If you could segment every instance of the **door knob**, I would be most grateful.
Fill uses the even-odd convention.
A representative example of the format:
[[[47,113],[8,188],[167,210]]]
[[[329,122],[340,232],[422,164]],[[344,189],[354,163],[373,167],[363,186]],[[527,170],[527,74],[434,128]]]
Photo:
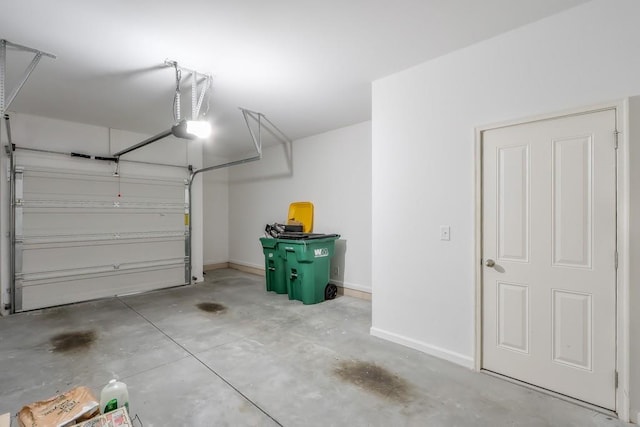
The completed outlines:
[[[494,267],[495,265],[495,261],[491,259],[487,259],[485,263],[486,266],[489,267]]]

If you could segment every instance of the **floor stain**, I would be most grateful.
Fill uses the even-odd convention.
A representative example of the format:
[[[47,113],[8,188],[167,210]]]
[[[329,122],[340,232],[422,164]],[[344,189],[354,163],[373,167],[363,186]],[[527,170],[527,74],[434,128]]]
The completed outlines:
[[[226,312],[227,308],[227,307],[221,304],[212,302],[203,302],[196,305],[200,310],[211,313],[222,313]]]
[[[373,363],[358,361],[343,361],[335,368],[334,372],[338,377],[344,381],[352,383],[359,387],[386,399],[399,403],[405,403],[410,400],[411,390],[411,385],[401,378],[391,373],[385,369]]]
[[[50,341],[53,346],[53,351],[55,352],[66,353],[88,349],[96,339],[96,333],[92,330],[88,330],[86,331],[78,331],[58,334],[52,337]]]

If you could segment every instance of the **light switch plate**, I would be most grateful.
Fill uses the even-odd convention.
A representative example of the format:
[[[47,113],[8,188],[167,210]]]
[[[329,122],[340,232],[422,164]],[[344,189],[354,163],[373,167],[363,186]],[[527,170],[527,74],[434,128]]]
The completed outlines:
[[[449,241],[450,239],[450,226],[441,226],[440,229],[440,240],[445,241]]]

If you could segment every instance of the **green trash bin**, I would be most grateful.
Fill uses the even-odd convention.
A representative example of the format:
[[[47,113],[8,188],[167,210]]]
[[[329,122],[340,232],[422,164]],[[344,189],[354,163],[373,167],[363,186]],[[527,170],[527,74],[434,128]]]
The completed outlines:
[[[279,294],[284,294],[288,293],[285,273],[285,263],[283,258],[278,251],[278,239],[270,238],[260,238],[265,256],[265,268],[266,290],[275,292]]]
[[[335,251],[335,241],[341,236],[335,235],[312,235],[313,237],[301,239],[278,239],[278,251],[285,262],[285,279],[287,284],[288,296],[290,300],[298,300],[306,304],[315,304],[335,297],[337,290],[335,285],[329,284],[330,268],[330,261]]]

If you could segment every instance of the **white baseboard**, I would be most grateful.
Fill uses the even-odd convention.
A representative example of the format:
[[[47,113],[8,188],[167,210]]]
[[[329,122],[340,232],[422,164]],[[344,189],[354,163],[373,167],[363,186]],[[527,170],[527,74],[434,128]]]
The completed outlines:
[[[330,282],[338,286],[343,287],[343,288],[370,294],[372,293],[371,288],[365,286],[352,283],[338,280],[331,278],[330,277]]]
[[[362,299],[369,301],[372,301],[372,297],[371,293],[355,290],[349,288],[341,287],[340,285],[336,285],[338,286],[338,294],[357,298]]]
[[[221,269],[229,268],[229,263],[227,262],[212,262],[208,263],[203,264],[203,271],[210,271],[214,270]]]
[[[371,335],[396,343],[451,362],[465,367],[469,369],[474,369],[475,367],[474,361],[472,357],[467,356],[438,347],[410,338],[397,334],[379,329],[371,326],[370,331]]]
[[[241,264],[233,262],[229,262],[229,268],[260,276],[265,276],[265,272],[264,267],[255,267],[251,265]]]
[[[234,260],[228,260],[229,264],[232,265],[246,267],[263,270],[265,269],[265,267],[264,263],[260,264],[255,264],[242,261]]]

